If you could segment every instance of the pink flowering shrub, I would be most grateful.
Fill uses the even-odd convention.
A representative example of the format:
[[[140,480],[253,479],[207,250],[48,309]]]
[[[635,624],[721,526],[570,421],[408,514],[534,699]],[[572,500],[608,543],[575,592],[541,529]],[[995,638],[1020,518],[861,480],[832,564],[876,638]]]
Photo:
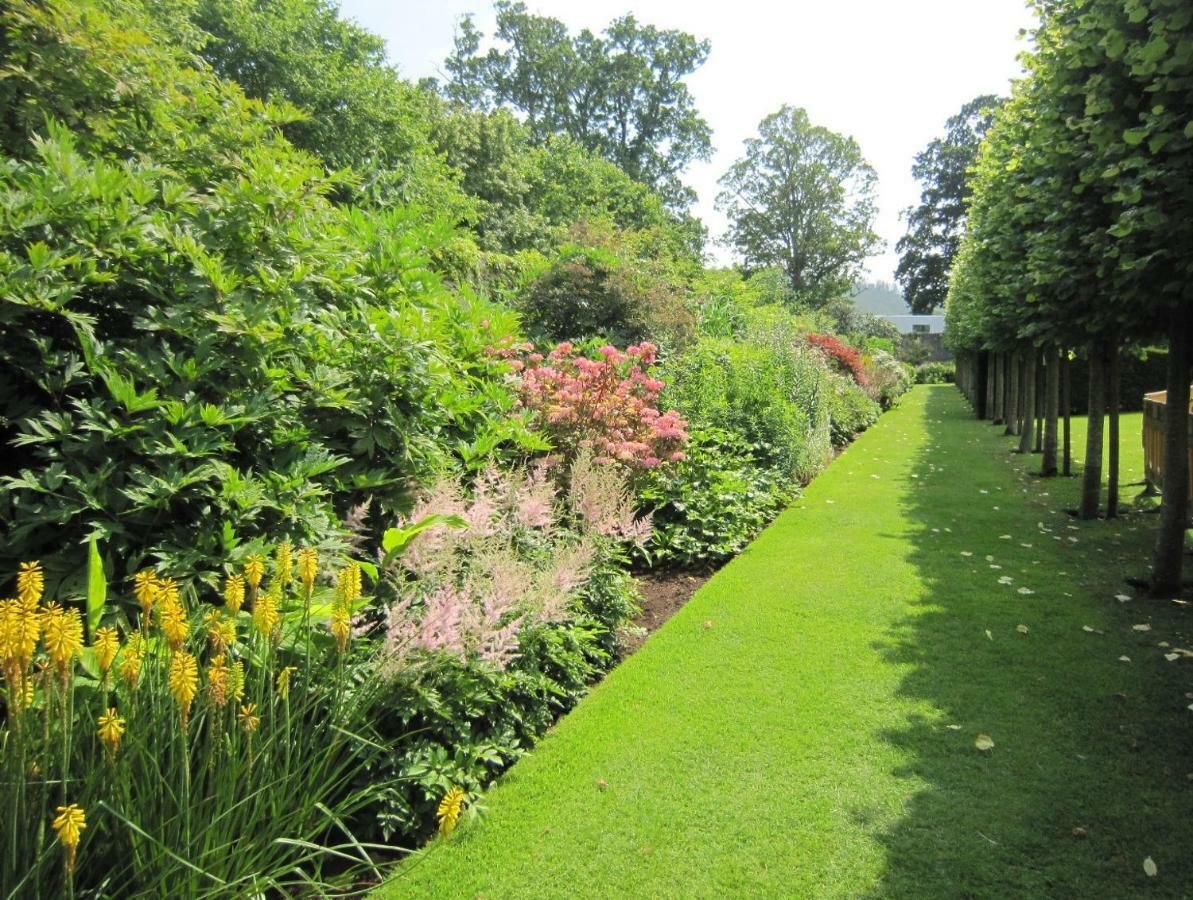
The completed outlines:
[[[596,463],[618,462],[631,467],[654,468],[665,462],[683,460],[682,448],[687,439],[687,423],[675,410],[660,412],[657,399],[665,384],[648,372],[656,360],[657,348],[648,342],[630,346],[623,352],[612,346],[599,347],[596,358],[590,358],[569,342],[563,342],[544,355],[523,344],[497,352],[510,358],[517,377],[517,390],[522,407],[536,413],[539,427],[548,434],[558,449],[570,458],[581,450],[590,450]]]
[[[411,515],[412,522],[434,514],[460,517],[466,527],[437,526],[417,534],[400,558],[401,573],[389,573],[398,580],[400,599],[386,610],[384,650],[393,669],[407,669],[421,660],[448,657],[463,663],[476,662],[501,671],[517,658],[525,629],[561,622],[584,613],[583,595],[594,576],[623,545],[644,545],[651,535],[650,518],[638,516],[622,470],[593,464],[591,451],[581,450],[566,474],[566,489],[557,488],[554,460],[541,460],[526,471],[501,471],[492,467],[482,473],[468,492],[454,479],[442,478],[422,496]]]

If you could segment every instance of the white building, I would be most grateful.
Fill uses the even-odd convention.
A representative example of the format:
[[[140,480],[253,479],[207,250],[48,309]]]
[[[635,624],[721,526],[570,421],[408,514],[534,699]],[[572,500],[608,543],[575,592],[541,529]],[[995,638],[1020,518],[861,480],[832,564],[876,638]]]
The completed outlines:
[[[889,315],[881,316],[892,322],[902,334],[943,335],[946,318],[942,315],[908,315]]]

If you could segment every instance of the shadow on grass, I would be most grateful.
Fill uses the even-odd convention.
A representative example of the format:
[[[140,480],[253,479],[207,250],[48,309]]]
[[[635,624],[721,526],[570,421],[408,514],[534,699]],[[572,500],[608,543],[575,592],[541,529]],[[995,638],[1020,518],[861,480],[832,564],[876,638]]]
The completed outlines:
[[[873,897],[1112,897],[1193,895],[1193,715],[1193,660],[1168,662],[1164,652],[1193,645],[1193,608],[1142,600],[1119,602],[1123,575],[1143,570],[1156,518],[1136,515],[1112,522],[1074,523],[1063,512],[1079,488],[1075,479],[1040,480],[1027,474],[1039,457],[1007,457],[1002,430],[976,421],[955,391],[938,388],[924,409],[931,434],[903,500],[912,554],[927,590],[913,613],[895,626],[881,650],[888,662],[909,669],[900,686],[900,696],[930,704],[940,715],[919,717],[884,735],[907,759],[894,774],[906,781],[906,800],[897,821],[877,837],[886,848],[886,865]],[[974,746],[978,734],[990,735],[995,747],[985,754]],[[1151,856],[1159,874],[1149,878],[1142,865]],[[932,429],[934,423],[949,420],[953,428]]]

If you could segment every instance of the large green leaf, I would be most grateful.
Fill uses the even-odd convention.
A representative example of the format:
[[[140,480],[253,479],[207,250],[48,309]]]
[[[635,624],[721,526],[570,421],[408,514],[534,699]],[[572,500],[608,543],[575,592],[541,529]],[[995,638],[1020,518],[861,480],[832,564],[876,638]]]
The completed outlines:
[[[93,638],[101,620],[106,602],[107,584],[102,558],[99,551],[97,536],[93,534],[89,541],[87,592],[87,621],[89,634]]]

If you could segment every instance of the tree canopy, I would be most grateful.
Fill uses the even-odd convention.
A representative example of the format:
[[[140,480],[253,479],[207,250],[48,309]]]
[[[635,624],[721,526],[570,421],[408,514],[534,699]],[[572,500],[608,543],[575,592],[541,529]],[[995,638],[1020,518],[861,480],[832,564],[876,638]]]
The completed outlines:
[[[745,153],[719,181],[723,188],[716,203],[729,217],[728,241],[742,255],[748,267],[780,266],[786,273],[797,301],[817,306],[848,292],[860,274],[862,263],[882,242],[872,228],[876,212],[875,191],[877,174],[863,157],[857,141],[811,123],[805,110],[787,105],[761,122],[758,136],[745,141]]]
[[[709,44],[683,32],[641,24],[632,14],[616,19],[599,36],[586,29],[573,36],[560,20],[530,13],[523,3],[497,2],[496,45],[481,53],[482,34],[466,16],[457,33],[454,52],[444,64],[451,76],[447,95],[478,110],[504,106],[521,112],[534,139],[543,144],[553,135],[565,134],[622,168],[630,177],[656,188],[674,205],[687,205],[693,193],[678,180],[680,174],[692,160],[709,158],[712,131],[697,109],[684,79],[702,65],[709,53]]]
[[[979,146],[990,126],[994,109],[1002,102],[995,95],[982,95],[966,103],[957,114],[947,120],[944,135],[935,139],[915,157],[912,173],[923,186],[919,204],[906,210],[907,231],[895,246],[901,257],[895,274],[908,304],[915,313],[930,313],[944,304],[948,286],[948,277],[963,232],[967,203],[970,196],[970,171],[976,160]]]

